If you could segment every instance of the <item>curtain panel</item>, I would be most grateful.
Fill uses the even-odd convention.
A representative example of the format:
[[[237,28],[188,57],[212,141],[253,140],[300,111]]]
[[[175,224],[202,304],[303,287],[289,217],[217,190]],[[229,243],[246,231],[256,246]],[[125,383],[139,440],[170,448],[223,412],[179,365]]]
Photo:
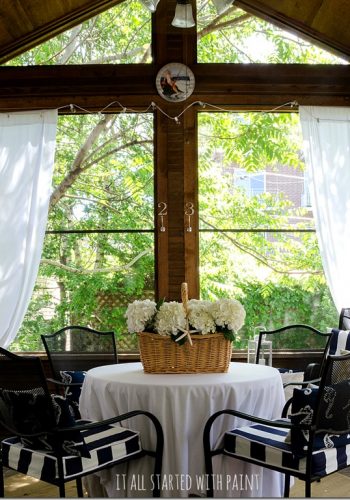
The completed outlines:
[[[54,160],[57,114],[57,110],[0,114],[0,346],[6,347],[13,341],[20,327],[33,291],[40,261],[47,220],[48,208],[50,197]]]
[[[350,232],[350,108],[336,107],[329,108],[325,107],[300,106],[299,110],[303,137],[305,158],[310,181],[310,195],[324,271],[335,305],[339,311],[344,307],[350,307],[350,273],[349,256]]]

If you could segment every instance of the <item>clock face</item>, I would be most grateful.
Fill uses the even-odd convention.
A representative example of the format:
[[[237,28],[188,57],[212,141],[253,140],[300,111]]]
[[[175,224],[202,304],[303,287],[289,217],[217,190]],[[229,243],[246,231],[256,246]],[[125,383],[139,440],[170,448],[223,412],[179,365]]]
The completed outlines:
[[[186,100],[193,92],[195,85],[195,80],[193,72],[186,65],[179,63],[170,63],[161,68],[156,77],[156,87],[161,97],[170,102],[178,102]]]

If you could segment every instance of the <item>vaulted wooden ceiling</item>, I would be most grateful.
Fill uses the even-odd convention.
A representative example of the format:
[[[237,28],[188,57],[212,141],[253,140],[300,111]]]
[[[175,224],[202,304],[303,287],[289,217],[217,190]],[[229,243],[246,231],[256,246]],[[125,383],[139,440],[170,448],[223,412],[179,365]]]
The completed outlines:
[[[2,0],[0,4],[0,63],[3,63],[65,30],[118,4],[123,0]],[[256,15],[295,32],[316,43],[350,59],[350,0],[236,0],[236,5],[241,8]]]

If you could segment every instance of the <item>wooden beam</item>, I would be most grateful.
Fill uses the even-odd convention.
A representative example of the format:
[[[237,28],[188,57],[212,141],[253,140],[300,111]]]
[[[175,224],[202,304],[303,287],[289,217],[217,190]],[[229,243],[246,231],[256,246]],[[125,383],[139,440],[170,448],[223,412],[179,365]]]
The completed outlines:
[[[166,230],[160,233],[158,220],[156,233],[157,297],[169,300],[181,300],[180,286],[182,282],[188,282],[190,298],[199,298],[198,255],[198,209],[191,217],[192,231],[187,231],[188,218],[185,214],[186,203],[192,203],[196,205],[198,196],[197,177],[197,122],[196,111],[192,108],[177,122],[169,119],[162,112],[156,111],[155,157],[156,185],[156,215],[159,211],[158,203],[167,203]],[[160,1],[153,19],[153,57],[157,62],[153,70],[152,81],[146,83],[146,88],[150,87],[155,91],[154,83],[157,71],[165,64],[179,61],[192,66],[196,63],[196,27],[184,29],[176,28],[170,25],[175,13],[176,0]],[[169,102],[154,94],[152,100],[158,104],[164,112],[171,116],[175,116],[181,113],[188,102],[178,103]]]
[[[145,65],[116,65],[15,67],[0,67],[0,111],[67,107],[72,103],[82,107],[97,111],[115,101],[114,105],[108,107],[108,111],[113,112],[122,110],[120,105],[144,110],[154,102],[174,116],[176,104],[164,101],[156,92],[155,82],[158,66]],[[192,102],[203,101],[215,105],[244,107],[247,109],[258,106],[269,108],[295,99],[299,104],[318,105],[350,105],[350,67],[346,65],[311,65],[295,64],[291,65],[275,64],[191,64],[190,66],[195,75],[196,85],[195,91],[189,99],[182,103],[182,109]],[[69,108],[65,108],[62,112],[69,112]]]

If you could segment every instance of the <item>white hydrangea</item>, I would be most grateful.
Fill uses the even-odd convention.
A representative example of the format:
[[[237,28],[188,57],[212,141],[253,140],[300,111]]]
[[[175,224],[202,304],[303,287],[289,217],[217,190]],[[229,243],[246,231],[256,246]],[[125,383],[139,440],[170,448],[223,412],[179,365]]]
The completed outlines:
[[[234,299],[221,299],[211,304],[210,311],[214,319],[215,323],[219,326],[225,327],[232,331],[236,332],[243,326],[246,314],[245,310],[241,303]]]
[[[187,327],[185,310],[182,303],[173,301],[163,303],[158,310],[155,302],[148,300],[136,300],[128,306],[126,313],[128,331],[132,333],[134,332],[153,331],[165,336],[175,335]],[[188,321],[191,328],[195,329],[198,333],[205,334],[213,333],[221,328],[227,329],[235,333],[243,326],[246,313],[241,303],[234,299],[221,299],[213,303],[209,301],[202,301],[193,299],[188,302]]]
[[[156,303],[148,299],[144,300],[135,300],[133,303],[129,304],[125,316],[127,319],[127,323],[128,331],[131,333],[144,331],[146,325],[152,318],[156,312]]]
[[[204,301],[193,299],[188,302],[188,307],[189,313],[188,317],[190,325],[201,333],[206,334],[213,332],[215,332],[216,328],[215,322],[213,317],[210,311],[211,301]]]
[[[160,335],[169,335],[173,334],[176,335],[179,331],[179,327],[184,329],[186,326],[186,321],[184,308],[182,303],[172,301],[170,302],[164,302],[160,307],[157,314],[156,318],[156,322],[155,326],[157,331]]]

